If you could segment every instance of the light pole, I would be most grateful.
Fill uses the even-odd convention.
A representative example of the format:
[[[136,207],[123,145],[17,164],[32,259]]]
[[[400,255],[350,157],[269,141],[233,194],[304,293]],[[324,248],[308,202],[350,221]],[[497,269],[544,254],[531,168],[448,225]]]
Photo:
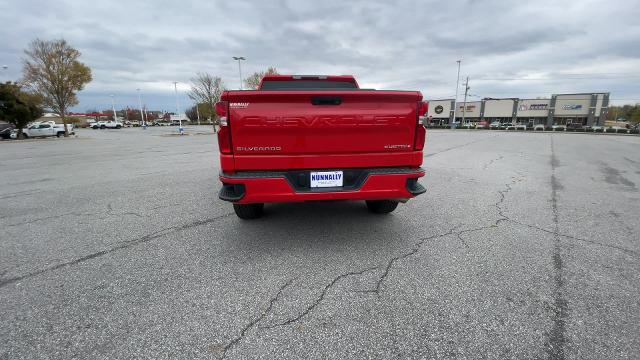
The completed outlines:
[[[240,86],[240,90],[243,90],[243,84],[241,68],[241,61],[245,61],[247,59],[243,57],[238,57],[234,56],[233,59],[238,61],[239,73]]]
[[[460,59],[456,61],[458,65],[457,76],[456,86],[456,90],[454,104],[454,110],[453,119],[450,125],[451,129],[455,128],[456,115],[457,111],[457,101],[459,85],[459,79],[461,63],[462,59]]]
[[[140,126],[144,128],[145,122],[144,114],[142,104],[141,97],[140,88],[137,88],[139,104],[141,118],[141,122]]]
[[[173,82],[174,86],[175,95],[176,105],[176,115],[178,116],[179,120],[179,126],[180,130],[182,127],[180,114],[179,116],[179,104],[178,100],[177,83],[179,82],[175,81]]]
[[[114,95],[112,94],[110,95],[112,102],[112,107],[114,122],[117,122],[117,115],[115,109],[115,104]]]
[[[6,65],[2,65],[3,73],[3,81],[5,81],[4,79],[5,75],[7,72],[8,66]]]
[[[196,107],[197,117],[198,125],[200,125],[200,119],[199,108],[198,103],[196,103]]]
[[[467,98],[468,90],[471,88],[467,85],[469,85],[469,77],[467,76],[465,84],[465,92],[463,106],[463,114],[461,122],[461,126],[465,123],[466,107]]]

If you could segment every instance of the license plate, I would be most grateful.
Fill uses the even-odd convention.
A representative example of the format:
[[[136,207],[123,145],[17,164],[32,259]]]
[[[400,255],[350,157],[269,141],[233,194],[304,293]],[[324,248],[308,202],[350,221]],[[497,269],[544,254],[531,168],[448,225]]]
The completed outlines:
[[[329,171],[327,172],[310,172],[310,184],[311,188],[326,187],[343,187],[343,171]]]

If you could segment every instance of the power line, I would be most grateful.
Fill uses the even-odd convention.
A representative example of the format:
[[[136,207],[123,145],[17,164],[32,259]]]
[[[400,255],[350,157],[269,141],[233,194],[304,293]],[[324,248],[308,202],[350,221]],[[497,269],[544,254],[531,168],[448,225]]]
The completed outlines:
[[[640,78],[640,75],[635,74],[633,75],[622,75],[621,77],[605,76],[598,76],[600,75],[592,76],[555,76],[552,78],[538,78],[516,77],[492,78],[483,77],[477,78],[477,80],[488,81],[549,81],[572,80],[622,80]]]

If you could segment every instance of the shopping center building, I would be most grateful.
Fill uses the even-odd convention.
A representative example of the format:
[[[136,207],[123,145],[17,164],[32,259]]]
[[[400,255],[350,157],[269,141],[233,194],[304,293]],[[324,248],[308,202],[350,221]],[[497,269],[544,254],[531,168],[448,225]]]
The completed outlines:
[[[457,108],[454,99],[430,100],[427,120],[430,124],[437,125],[451,124],[452,120],[463,123],[485,121],[489,123],[498,122],[505,124],[524,124],[531,127],[540,124],[548,126],[559,125],[564,125],[576,127],[603,126],[606,118],[609,102],[609,93],[580,93],[576,94],[555,94],[548,98],[527,99],[513,98],[486,98],[480,101],[457,102]]]

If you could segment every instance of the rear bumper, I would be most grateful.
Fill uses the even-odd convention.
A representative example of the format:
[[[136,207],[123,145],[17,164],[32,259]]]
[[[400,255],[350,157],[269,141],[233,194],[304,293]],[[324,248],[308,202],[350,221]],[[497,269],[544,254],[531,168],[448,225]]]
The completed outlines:
[[[422,168],[371,168],[369,169],[342,169],[345,173],[345,186],[341,188],[309,188],[307,182],[309,170],[300,170],[273,172],[258,172],[254,171],[238,172],[233,174],[221,173],[219,178],[223,185],[219,195],[220,199],[240,204],[274,202],[288,202],[322,200],[374,200],[389,199],[406,200],[426,192],[425,188],[416,181],[426,174]]]

